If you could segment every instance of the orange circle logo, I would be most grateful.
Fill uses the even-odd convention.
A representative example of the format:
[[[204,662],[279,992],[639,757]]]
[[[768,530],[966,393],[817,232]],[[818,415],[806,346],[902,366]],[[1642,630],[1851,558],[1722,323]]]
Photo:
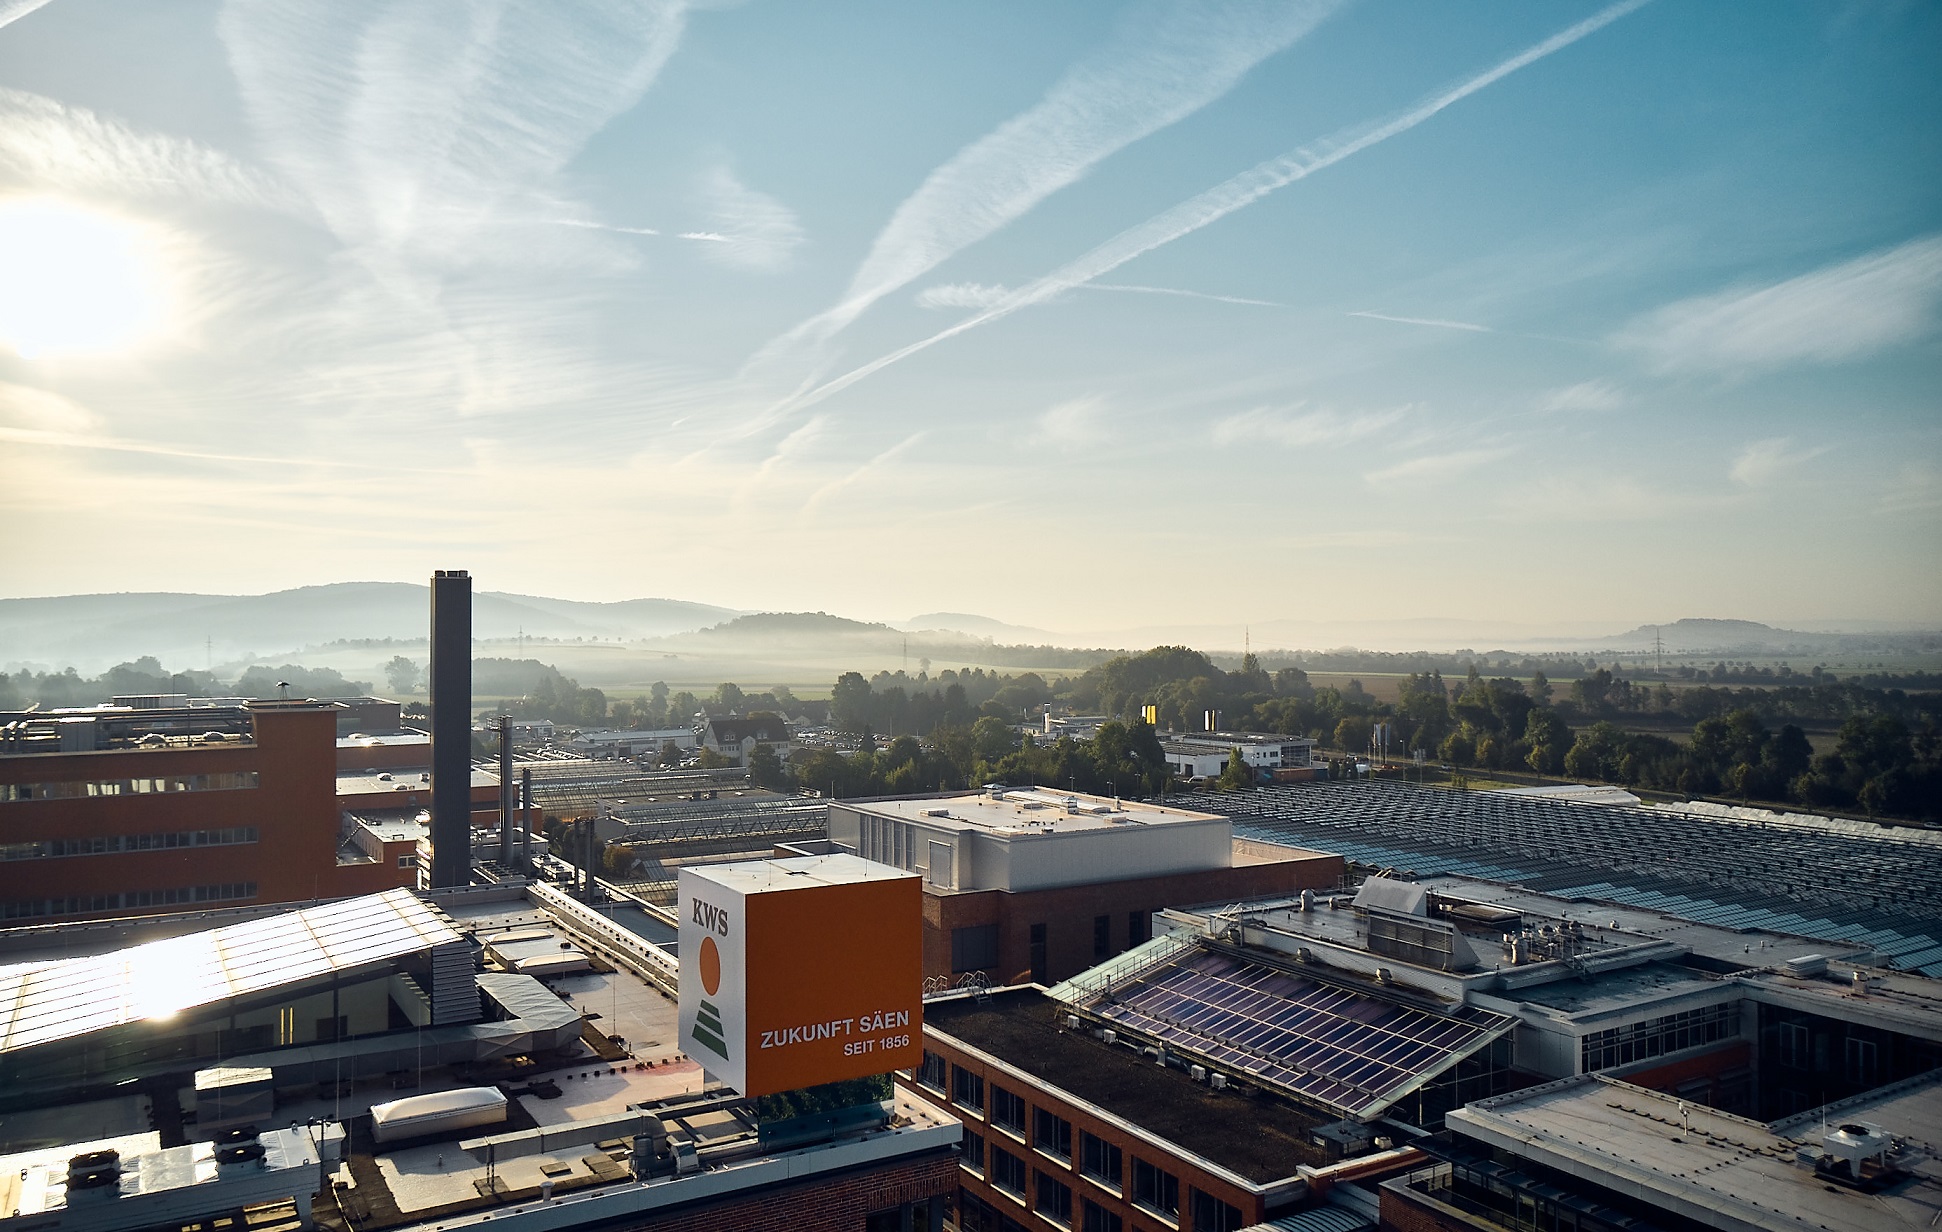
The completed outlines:
[[[705,937],[702,942],[699,957],[699,966],[700,976],[704,990],[710,997],[717,994],[721,978],[721,958],[713,937]]]

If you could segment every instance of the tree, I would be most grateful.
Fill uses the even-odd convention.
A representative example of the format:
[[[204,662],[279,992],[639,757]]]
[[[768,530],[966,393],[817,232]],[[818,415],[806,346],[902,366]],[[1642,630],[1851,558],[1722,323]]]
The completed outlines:
[[[719,752],[704,747],[699,752],[696,764],[700,769],[712,769],[725,768],[735,764],[732,759]]]
[[[751,753],[748,760],[749,780],[754,787],[777,791],[787,791],[793,789],[794,783],[775,750],[768,745],[758,745]]]
[[[1237,792],[1249,790],[1256,786],[1255,770],[1246,763],[1242,750],[1237,747],[1230,750],[1229,758],[1216,782],[1217,791],[1226,792]]]
[[[743,706],[745,698],[743,690],[737,685],[731,682],[725,682],[717,686],[713,700],[713,707],[725,713],[739,712]]]
[[[416,690],[420,672],[416,663],[403,655],[392,657],[383,667],[383,672],[388,684],[393,691],[400,693],[410,693]]]

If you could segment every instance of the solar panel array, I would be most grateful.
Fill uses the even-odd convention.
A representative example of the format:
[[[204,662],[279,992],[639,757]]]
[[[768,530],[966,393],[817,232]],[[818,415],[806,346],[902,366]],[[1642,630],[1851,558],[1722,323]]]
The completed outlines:
[[[1356,862],[1428,875],[1451,874],[1508,882],[1553,895],[1614,901],[1728,928],[1763,929],[1872,947],[1902,968],[1942,977],[1942,855],[1930,844],[1899,840],[1887,829],[1879,837],[1786,824],[1755,825],[1639,808],[1602,806],[1484,792],[1466,792],[1381,781],[1290,786],[1221,798],[1239,834],[1335,851]],[[1204,796],[1181,796],[1167,802],[1203,808]]]
[[[463,939],[444,916],[406,890],[400,889],[153,942],[96,956],[0,967],[0,1052],[12,1051],[185,1010],[395,958]]]
[[[1474,1007],[1458,1007],[1446,1015],[1397,1004],[1207,948],[1162,964],[1090,1003],[1091,1012],[1184,1051],[1282,1088],[1346,1116],[1373,1115],[1511,1029],[1514,1019]]]

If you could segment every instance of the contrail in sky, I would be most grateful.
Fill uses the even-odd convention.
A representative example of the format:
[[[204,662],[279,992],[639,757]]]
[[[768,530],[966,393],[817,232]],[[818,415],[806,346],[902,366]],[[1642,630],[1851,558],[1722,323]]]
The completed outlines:
[[[1098,278],[1145,253],[1202,228],[1279,189],[1415,127],[1459,101],[1597,31],[1647,4],[1650,0],[1623,0],[1473,77],[1373,127],[1347,132],[1264,162],[1111,239],[1063,267],[1015,291],[996,304],[940,332],[892,352],[785,401],[772,414],[779,415],[814,404],[899,361],[946,340]]]
[[[1478,324],[1440,319],[1399,316],[1370,311],[1349,312],[1349,316],[1410,325],[1427,326],[1475,332],[1492,332],[1488,327]]]
[[[0,27],[3,27],[45,5],[50,0],[0,0]]]

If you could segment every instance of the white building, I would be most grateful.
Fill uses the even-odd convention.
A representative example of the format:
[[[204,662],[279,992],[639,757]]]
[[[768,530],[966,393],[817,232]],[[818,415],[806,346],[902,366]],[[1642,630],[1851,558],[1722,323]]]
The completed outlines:
[[[1170,736],[1162,742],[1171,772],[1178,778],[1216,777],[1224,770],[1232,750],[1239,748],[1247,765],[1270,774],[1288,770],[1304,770],[1313,766],[1314,740],[1306,737],[1268,733],[1214,731]]]

